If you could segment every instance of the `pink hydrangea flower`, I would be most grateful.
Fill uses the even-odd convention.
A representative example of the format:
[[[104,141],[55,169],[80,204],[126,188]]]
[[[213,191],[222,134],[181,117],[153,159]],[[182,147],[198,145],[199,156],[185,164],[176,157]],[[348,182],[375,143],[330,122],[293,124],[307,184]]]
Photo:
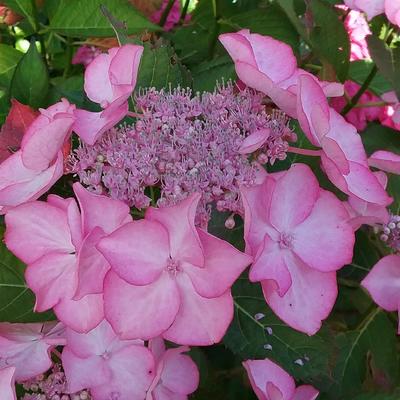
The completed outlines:
[[[380,150],[375,152],[369,157],[368,162],[371,167],[374,167],[387,172],[395,174],[400,174],[400,155],[388,151]]]
[[[141,340],[121,340],[114,332],[108,322],[104,320],[96,328],[85,334],[80,334],[70,329],[66,331],[67,343],[62,352],[62,361],[70,392],[76,392],[86,388],[90,389],[92,400],[143,400],[154,378],[155,372],[154,359],[150,350],[144,346]]]
[[[17,400],[16,394],[15,391],[15,380],[14,376],[15,372],[15,367],[8,367],[0,369],[0,392],[2,396],[2,400]]]
[[[74,56],[72,59],[71,63],[75,65],[77,64],[81,64],[87,67],[100,53],[101,55],[101,51],[98,47],[92,46],[84,45],[79,47]]]
[[[95,245],[104,235],[109,233],[125,222],[131,221],[129,207],[122,202],[88,192],[77,182],[73,187],[80,206],[80,213],[74,198],[64,199],[54,195],[49,196],[47,202],[37,201],[18,206],[7,213],[5,241],[9,249],[24,262],[28,265],[25,276],[28,285],[36,295],[35,310],[40,312],[53,308],[58,318],[68,326],[78,331],[85,332],[95,327],[103,318],[103,301],[102,297],[103,279],[109,267],[108,263],[96,249]]]
[[[361,283],[369,292],[374,300],[379,306],[388,311],[399,311],[400,299],[400,255],[389,255],[382,258],[371,270]],[[399,327],[399,335],[400,333],[400,325]]]
[[[213,236],[201,229],[195,228],[194,222],[196,210],[200,195],[194,194],[176,205],[159,209],[149,208],[146,213],[145,219],[124,225],[107,237],[102,239],[97,246],[113,268],[106,276],[104,287],[105,315],[117,333],[123,338],[135,338],[149,339],[160,335],[164,338],[179,344],[196,345],[208,345],[219,342],[225,333],[233,317],[233,304],[230,287],[251,261],[250,257],[242,253],[228,243]]]
[[[149,346],[155,358],[156,364],[156,373],[153,381],[147,393],[146,400],[153,400],[172,399],[187,400],[189,395],[197,389],[199,382],[199,372],[197,366],[188,355],[182,354],[191,350],[187,347],[182,347],[166,349],[163,339],[159,338],[155,338],[149,342]]]
[[[385,206],[367,202],[353,195],[349,195],[348,200],[344,204],[349,214],[350,218],[349,222],[355,230],[359,229],[364,224],[370,225],[374,226],[378,224],[386,224],[389,220],[389,212]],[[374,173],[383,188],[386,189],[388,179],[385,173],[379,171]]]
[[[323,169],[332,183],[345,193],[349,195],[354,195],[365,201],[385,206],[391,203],[392,199],[387,194],[375,176],[369,168],[366,154],[360,137],[353,125],[349,124],[342,116],[329,106],[324,93],[318,83],[306,75],[300,75],[299,80],[298,113],[299,124],[312,144],[322,148],[321,160]]]
[[[166,21],[163,27],[165,31],[169,31],[175,27],[179,23],[180,19],[181,11],[181,3],[179,0],[175,0],[172,8],[169,13]],[[164,0],[162,4],[160,9],[155,12],[150,16],[150,20],[155,23],[159,23],[162,15],[168,4],[169,0]],[[188,14],[185,18],[185,22],[190,20],[191,16]]]
[[[265,299],[274,312],[291,327],[311,335],[318,331],[323,321],[329,314],[337,297],[336,270],[352,261],[354,234],[352,227],[347,223],[348,214],[340,201],[331,193],[320,188],[317,180],[309,167],[303,164],[294,164],[287,172],[270,176],[260,185],[241,189],[245,210],[245,230],[246,252],[255,258],[249,277],[252,282],[261,282]]]
[[[85,78],[84,88],[89,99],[98,104],[104,109],[100,112],[90,112],[85,110],[77,109],[74,114],[76,118],[73,128],[76,133],[88,144],[94,144],[101,135],[125,117],[128,111],[128,99],[132,92],[136,84],[137,75],[141,57],[143,50],[142,46],[129,44],[116,48],[111,48],[107,53],[103,53],[97,56],[88,66],[85,71]]]
[[[382,107],[361,107],[359,108],[353,108],[345,115],[345,119],[350,123],[355,126],[358,131],[363,131],[367,126],[368,122],[378,120],[382,111]],[[381,101],[380,99],[371,92],[367,91],[366,90],[357,103],[361,105],[368,103]],[[352,98],[357,93],[360,87],[358,84],[352,81],[345,81],[344,87],[347,94]],[[347,103],[346,99],[343,97],[339,97],[331,99],[331,107],[340,113]]]
[[[263,360],[248,360],[242,363],[246,370],[252,387],[259,400],[315,400],[320,392],[310,385],[302,385],[296,388],[294,379],[285,371],[279,366],[268,359]]]
[[[390,247],[396,252],[400,251],[400,215],[390,215],[389,221],[382,227],[380,238],[386,245]]]
[[[380,118],[381,124],[390,127],[397,130],[400,130],[400,103],[394,91],[385,93],[381,96],[383,100],[389,104],[381,111]]]
[[[270,97],[279,108],[292,117],[296,117],[296,106],[297,78],[299,74],[306,74],[318,81],[316,77],[301,69],[297,68],[297,61],[290,46],[284,43],[270,37],[257,34],[251,34],[249,30],[242,30],[235,33],[220,34],[219,39],[234,61],[237,74],[240,80],[248,86],[264,93]],[[343,95],[343,86],[337,83],[325,82],[321,82],[327,95],[335,96],[339,96]],[[284,64],[280,60],[285,60]]]
[[[365,38],[371,34],[368,23],[365,19],[364,15],[358,11],[352,10],[347,14],[344,22],[347,32],[348,32],[351,46],[351,50],[350,61],[358,60],[371,59],[369,52],[367,43]]]
[[[54,322],[46,323],[33,323],[25,324],[19,323],[15,324],[5,323],[0,323],[0,368],[11,366],[15,367],[15,379],[19,381],[27,380],[47,371],[51,367],[52,363],[50,355],[51,350],[56,346],[65,344],[65,330],[62,324]]]

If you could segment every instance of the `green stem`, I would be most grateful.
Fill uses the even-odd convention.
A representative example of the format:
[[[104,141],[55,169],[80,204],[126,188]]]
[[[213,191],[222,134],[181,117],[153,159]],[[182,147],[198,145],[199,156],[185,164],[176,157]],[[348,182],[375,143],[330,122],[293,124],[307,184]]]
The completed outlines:
[[[169,14],[172,9],[173,6],[175,2],[175,0],[169,0],[169,1],[165,9],[162,14],[161,18],[159,22],[159,24],[162,28],[164,26],[167,20]]]
[[[376,65],[374,65],[374,66],[358,91],[351,99],[349,103],[345,106],[341,112],[341,115],[344,116],[353,108],[355,107],[361,97],[368,88],[370,84],[376,75],[378,71],[378,69]]]

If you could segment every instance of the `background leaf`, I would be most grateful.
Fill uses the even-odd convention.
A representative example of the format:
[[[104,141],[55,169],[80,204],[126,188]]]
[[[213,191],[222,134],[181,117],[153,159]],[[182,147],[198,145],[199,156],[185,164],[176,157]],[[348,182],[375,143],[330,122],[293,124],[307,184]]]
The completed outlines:
[[[11,96],[15,98],[22,103],[37,108],[43,105],[43,102],[46,97],[49,85],[49,80],[47,68],[42,58],[37,49],[34,41],[32,39],[29,49],[26,54],[22,57],[17,66],[14,73],[11,85]]]
[[[35,32],[37,29],[37,25],[35,19],[34,13],[35,11],[33,8],[32,0],[5,0],[5,4],[9,7],[14,11],[20,15],[26,17],[29,23]]]
[[[9,88],[14,71],[23,54],[19,51],[12,47],[8,45],[2,44],[0,42],[0,87],[7,89]]]
[[[54,31],[62,35],[76,37],[76,36],[87,37],[93,36],[100,37],[110,37],[115,34],[109,22],[100,9],[100,5],[104,5],[116,19],[126,22],[127,30],[128,34],[140,33],[145,30],[154,31],[161,29],[156,25],[152,24],[149,20],[142,15],[126,0],[61,0],[56,13],[51,20],[49,28]]]

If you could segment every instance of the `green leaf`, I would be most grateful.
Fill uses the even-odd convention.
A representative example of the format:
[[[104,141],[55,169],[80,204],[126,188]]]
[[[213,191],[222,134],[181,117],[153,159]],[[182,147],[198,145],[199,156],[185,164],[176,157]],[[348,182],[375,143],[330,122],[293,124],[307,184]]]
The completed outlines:
[[[349,76],[351,80],[361,85],[363,84],[374,66],[374,62],[367,60],[358,60],[350,63]],[[392,86],[382,75],[378,73],[374,78],[367,89],[379,96],[383,94],[392,90]]]
[[[156,47],[152,47],[149,43],[145,43],[137,80],[136,89],[154,87],[157,89],[180,86],[185,87],[191,86],[191,77],[189,72],[181,63],[171,47],[163,43],[156,44]]]
[[[217,82],[221,83],[226,82],[230,80],[234,80],[236,76],[235,69],[234,65],[231,58],[224,56],[226,57],[219,57],[215,59],[210,61],[206,61],[198,65],[192,69],[193,81],[193,90],[196,92],[209,91],[213,91],[215,87]]]
[[[227,20],[221,20],[220,23],[236,30],[245,29],[245,28],[250,29],[251,32],[270,36],[276,39],[284,42],[290,45],[293,49],[297,50],[299,45],[299,35],[291,22],[283,11],[277,5],[273,5],[262,9],[253,10],[239,14]]]
[[[302,38],[307,42],[308,40],[307,32],[306,32],[305,28],[297,14],[294,5],[293,0],[278,0],[278,3],[285,13]]]
[[[29,48],[26,54],[22,57],[15,70],[11,85],[11,97],[15,98],[22,103],[29,105],[35,108],[39,108],[42,104],[47,95],[49,84],[49,80],[47,68],[42,58],[37,49],[34,41],[32,40]]]
[[[350,43],[349,38],[342,21],[339,18],[339,16],[334,7],[321,0],[311,0],[311,10],[314,18],[315,26],[311,33],[311,41],[317,54],[323,59],[333,66],[338,78],[343,83],[346,79],[348,74],[350,54]]]
[[[33,8],[32,0],[5,0],[5,4],[9,7],[14,11],[20,15],[26,17],[29,23],[35,32],[37,30],[37,26],[34,13],[36,12]]]
[[[319,387],[328,387],[333,383],[329,371],[329,361],[330,349],[329,342],[319,333],[313,336],[309,336],[298,332],[292,329],[279,320],[266,305],[265,300],[261,292],[259,284],[251,284],[245,276],[236,282],[233,288],[233,293],[235,309],[234,320],[224,338],[224,343],[230,350],[244,359],[262,359],[267,357],[275,361],[294,377]]]
[[[66,36],[75,37],[89,37],[93,36],[100,37],[111,37],[114,33],[112,27],[107,19],[100,10],[100,6],[104,5],[117,20],[125,21],[127,28],[127,33],[130,34],[140,33],[145,30],[154,31],[160,30],[161,28],[153,24],[136,10],[127,0],[62,0],[53,18],[51,19],[49,29]]]
[[[336,382],[330,391],[332,394],[333,398],[349,398],[349,396],[359,394],[364,383],[367,378],[367,372],[371,371],[372,376],[371,379],[373,384],[379,387],[380,383],[387,387],[393,387],[398,378],[398,360],[396,346],[396,337],[395,328],[386,315],[378,308],[372,311],[363,322],[359,329],[342,333],[336,336],[337,355],[333,376]]]
[[[47,101],[48,104],[53,104],[59,101],[63,97],[67,99],[67,100],[81,108],[87,108],[85,93],[83,88],[84,82],[83,75],[74,76],[64,79],[61,77],[57,77],[52,79],[51,84],[52,84]]]
[[[363,143],[368,155],[370,155],[374,152],[378,150],[386,150],[394,152],[400,154],[400,147],[399,132],[388,127],[386,127],[376,123],[371,123],[365,130],[361,136]]]
[[[0,88],[0,126],[4,123],[8,114],[10,108],[10,104],[8,96],[6,90]]]
[[[12,47],[8,45],[0,44],[0,86],[5,88],[9,88],[11,81],[15,68],[23,55],[21,52]]]
[[[0,322],[33,322],[50,320],[55,319],[52,313],[34,313],[33,309],[35,301],[35,296],[26,285],[24,278],[25,265],[9,252],[2,239],[0,242]],[[0,227],[0,236],[3,237],[4,226]]]
[[[379,70],[384,77],[388,80],[392,87],[396,92],[398,97],[400,97],[400,48],[389,48],[386,43],[373,35],[369,35],[366,39],[368,44],[369,51]]]

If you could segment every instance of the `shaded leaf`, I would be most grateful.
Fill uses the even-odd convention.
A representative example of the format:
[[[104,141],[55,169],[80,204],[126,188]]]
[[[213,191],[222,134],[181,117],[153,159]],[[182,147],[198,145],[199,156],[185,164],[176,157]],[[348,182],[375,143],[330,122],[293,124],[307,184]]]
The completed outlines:
[[[24,104],[27,104],[35,108],[39,108],[42,104],[47,94],[49,84],[49,80],[47,68],[42,58],[37,49],[34,41],[32,40],[29,48],[26,54],[23,55],[16,68],[12,80],[10,93],[12,98],[13,97]]]
[[[142,15],[126,0],[88,0],[84,1],[78,0],[61,0],[57,11],[50,22],[49,29],[66,36],[77,37],[75,36],[88,37],[92,36],[101,37],[108,37],[113,36],[114,32],[109,22],[100,9],[100,5],[104,5],[114,17],[118,20],[126,22],[127,30],[128,34],[132,34],[139,33],[145,30],[156,31],[161,29],[152,23]]]
[[[37,25],[35,20],[34,11],[32,3],[32,0],[5,0],[5,4],[9,7],[14,11],[20,15],[26,17],[29,23],[35,32],[37,29]]]
[[[4,44],[0,44],[0,86],[4,87],[4,88],[8,89],[10,85],[14,71],[23,54],[19,51],[12,47]]]

